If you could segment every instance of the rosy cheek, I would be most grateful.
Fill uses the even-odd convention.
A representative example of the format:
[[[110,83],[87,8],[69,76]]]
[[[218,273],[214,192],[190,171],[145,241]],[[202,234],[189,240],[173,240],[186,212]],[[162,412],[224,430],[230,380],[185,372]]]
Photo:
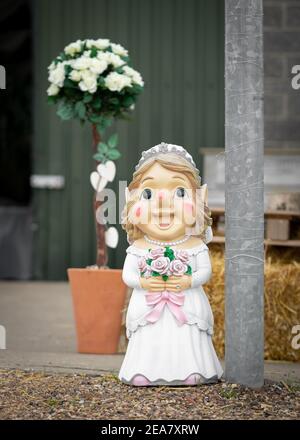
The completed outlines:
[[[136,215],[136,217],[140,217],[141,213],[141,208],[139,205],[136,209],[135,213]]]
[[[189,213],[193,213],[193,203],[189,202],[185,202],[184,204],[184,208],[185,212]]]

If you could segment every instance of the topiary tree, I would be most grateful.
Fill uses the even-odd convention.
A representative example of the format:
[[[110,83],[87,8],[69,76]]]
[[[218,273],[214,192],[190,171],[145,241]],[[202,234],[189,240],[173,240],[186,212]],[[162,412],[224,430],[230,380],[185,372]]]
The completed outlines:
[[[115,161],[120,158],[121,154],[117,148],[118,138],[116,133],[112,134],[106,143],[102,140],[106,130],[116,118],[128,118],[134,109],[136,100],[143,89],[144,83],[140,73],[131,67],[130,59],[127,50],[119,44],[112,43],[109,39],[85,40],[78,40],[66,46],[63,51],[52,61],[48,68],[50,85],[47,90],[49,104],[57,104],[57,114],[63,120],[78,119],[83,125],[86,121],[92,125],[94,157],[97,171],[92,172],[90,178],[92,186],[95,190],[94,207],[96,228],[97,250],[96,263],[98,267],[107,266],[107,245],[114,248],[118,242],[117,231],[113,226],[108,229],[102,222],[97,221],[96,214],[101,204],[97,199],[97,193],[105,188],[107,183],[115,178]]]

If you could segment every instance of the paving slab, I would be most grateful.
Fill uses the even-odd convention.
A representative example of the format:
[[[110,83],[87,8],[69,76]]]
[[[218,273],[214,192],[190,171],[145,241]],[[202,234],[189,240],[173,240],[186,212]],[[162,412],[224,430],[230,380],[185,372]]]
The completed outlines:
[[[0,368],[22,369],[58,373],[84,373],[94,375],[102,374],[108,372],[115,373],[119,371],[124,356],[122,352],[111,355],[81,354],[76,352],[76,336],[74,323],[71,293],[67,282],[0,282],[0,325],[5,326],[7,337],[5,350],[0,350]],[[300,382],[300,363],[278,362],[266,361],[265,366],[265,379],[279,381],[295,381]]]

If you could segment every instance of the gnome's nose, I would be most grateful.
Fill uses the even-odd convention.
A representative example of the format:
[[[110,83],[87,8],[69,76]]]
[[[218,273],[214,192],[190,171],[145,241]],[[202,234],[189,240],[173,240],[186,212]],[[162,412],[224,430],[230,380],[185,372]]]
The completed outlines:
[[[159,200],[163,200],[165,197],[165,195],[164,191],[160,190],[158,193],[158,196]]]

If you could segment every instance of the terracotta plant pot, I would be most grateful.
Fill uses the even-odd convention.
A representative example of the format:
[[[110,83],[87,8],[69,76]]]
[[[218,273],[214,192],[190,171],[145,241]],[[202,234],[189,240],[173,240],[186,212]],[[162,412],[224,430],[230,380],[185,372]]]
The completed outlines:
[[[71,268],[67,270],[71,288],[77,337],[77,348],[79,353],[91,353],[112,354],[117,352],[121,329],[122,311],[125,303],[126,287],[122,280],[122,270],[116,269],[76,269]]]

